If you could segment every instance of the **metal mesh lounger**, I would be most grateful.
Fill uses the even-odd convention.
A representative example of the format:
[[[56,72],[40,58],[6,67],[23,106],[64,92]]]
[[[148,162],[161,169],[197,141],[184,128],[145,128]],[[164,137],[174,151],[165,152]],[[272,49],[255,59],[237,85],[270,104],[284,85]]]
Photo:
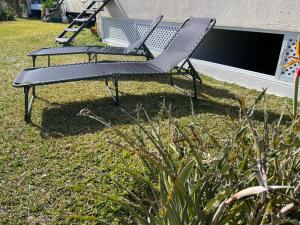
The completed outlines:
[[[89,58],[89,63],[93,57],[90,56],[95,55],[95,60],[97,60],[97,55],[100,54],[126,55],[139,56],[145,56],[148,60],[154,58],[152,54],[145,44],[146,41],[156,28],[163,18],[162,14],[152,22],[148,30],[142,35],[140,39],[127,47],[102,46],[80,46],[58,47],[43,48],[33,51],[27,55],[32,57],[33,68],[36,66],[36,58],[39,56],[48,56],[48,66],[50,66],[50,56],[57,55],[85,54],[87,54]]]
[[[215,19],[207,18],[198,18],[192,17],[185,21],[167,48],[158,56],[156,58],[146,62],[123,62],[101,63],[91,63],[75,64],[41,68],[32,68],[23,70],[17,77],[13,84],[16,87],[23,87],[25,96],[25,120],[30,121],[31,108],[35,95],[35,86],[83,80],[93,80],[104,79],[107,86],[108,87],[108,79],[113,79],[113,83],[115,87],[115,95],[113,99],[117,105],[119,103],[118,82],[118,77],[129,76],[165,75],[171,76],[171,85],[174,85],[172,77],[173,74],[184,75],[191,75],[193,82],[194,94],[193,98],[197,99],[196,79],[201,80],[189,59],[197,47],[202,41],[205,36],[215,24]],[[29,92],[32,87],[32,97],[30,103],[28,98]],[[111,90],[108,88],[111,94],[112,94]]]

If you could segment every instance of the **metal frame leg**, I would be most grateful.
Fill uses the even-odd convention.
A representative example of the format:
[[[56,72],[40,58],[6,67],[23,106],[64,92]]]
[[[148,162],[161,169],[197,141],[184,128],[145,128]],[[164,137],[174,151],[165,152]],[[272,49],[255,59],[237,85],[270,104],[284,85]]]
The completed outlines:
[[[36,56],[32,56],[32,63],[33,67],[36,67]]]
[[[194,93],[192,97],[195,101],[196,100],[198,96],[197,95],[197,81],[198,79],[201,85],[202,83],[202,81],[200,77],[195,69],[189,59],[187,59],[181,66],[177,68],[177,73],[175,74],[180,74],[185,76],[189,74],[192,78],[193,82],[193,87]],[[173,78],[171,73],[170,75],[171,83],[171,85],[180,90],[184,92],[185,92],[183,89],[174,84]],[[184,66],[187,62],[188,66],[188,68],[184,68]]]
[[[191,74],[193,79],[193,84],[194,94],[193,99],[195,99],[196,101],[197,97],[197,89],[196,78],[195,74],[191,73],[193,74]]]
[[[34,85],[32,88],[32,96],[35,97],[36,97],[36,90]],[[33,67],[37,66],[36,65],[36,56],[32,56]]]
[[[173,86],[174,86],[174,82],[172,73],[170,73],[170,85]]]
[[[88,62],[91,62],[91,54],[88,54]]]
[[[113,101],[114,101],[115,105],[119,105],[119,89],[118,82],[118,78],[117,76],[113,78],[113,84],[115,88],[115,96],[112,92],[111,88],[109,86],[108,82],[108,78],[105,79],[105,84],[108,91],[112,97]]]
[[[50,55],[48,55],[48,67],[52,66],[51,65]]]
[[[154,59],[154,57],[150,50],[149,50],[145,44],[144,45],[143,43],[142,48],[145,52],[146,53],[145,58],[146,56],[147,61]]]
[[[33,92],[30,102],[29,101],[29,94],[31,86],[25,86],[24,89],[24,119],[26,122],[30,122],[31,120],[31,114],[33,102],[35,98],[35,91],[34,86],[32,92]]]
[[[192,74],[193,72],[193,76],[199,80],[200,84],[202,84],[202,79],[201,78],[194,67],[190,61],[191,60],[187,60],[188,66],[189,66],[189,70],[190,70]]]
[[[36,97],[36,87],[34,85],[32,88],[32,96],[35,97]]]
[[[115,93],[115,101],[116,105],[119,105],[119,92],[118,79],[116,76],[114,79]]]
[[[28,112],[29,101],[28,98],[30,86],[28,89],[28,87],[24,87],[24,120],[27,122],[31,121],[30,120],[29,110]]]

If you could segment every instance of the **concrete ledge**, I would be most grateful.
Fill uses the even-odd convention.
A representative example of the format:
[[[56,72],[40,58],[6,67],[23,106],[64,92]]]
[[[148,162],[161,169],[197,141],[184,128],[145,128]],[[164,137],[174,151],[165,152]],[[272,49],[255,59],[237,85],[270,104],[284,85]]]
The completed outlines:
[[[293,98],[293,89],[294,91],[293,83],[279,80],[272,76],[255,72],[250,71],[232,67],[218,64],[200,60],[195,59],[191,59],[191,61],[195,67],[197,71],[212,77],[218,80],[225,81],[231,83],[237,84],[244,87],[254,89],[261,91],[263,88],[267,88],[267,93],[273,94],[279,96]]]

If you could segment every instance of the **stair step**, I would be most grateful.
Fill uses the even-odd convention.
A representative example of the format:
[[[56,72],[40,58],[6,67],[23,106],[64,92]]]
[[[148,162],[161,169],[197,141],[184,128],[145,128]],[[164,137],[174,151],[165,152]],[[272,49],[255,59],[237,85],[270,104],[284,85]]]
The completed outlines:
[[[78,22],[82,22],[82,23],[86,22],[89,18],[76,18],[72,21]]]
[[[73,21],[69,27],[64,29],[64,31],[54,40],[59,43],[65,46],[71,44],[70,41],[75,40],[74,38],[87,26],[89,21],[95,22],[95,17],[100,11],[104,11],[104,7],[110,0],[91,0],[89,5],[86,8],[86,9],[81,12],[77,18],[73,19]],[[55,6],[56,10],[60,7],[59,6],[66,0],[56,0],[57,5],[52,7],[54,8]],[[73,32],[73,34],[69,33],[69,34],[73,36],[67,37],[65,35],[68,32]],[[74,27],[72,26],[75,25]]]
[[[80,29],[78,28],[66,28],[65,31],[70,32],[76,32]]]
[[[55,38],[56,41],[62,44],[64,44],[68,42],[70,38]]]
[[[100,9],[98,8],[89,8],[91,9],[86,9],[82,11],[89,12],[87,11],[94,12],[98,10]],[[104,9],[100,10],[103,11],[104,11]]]
[[[84,10],[84,13],[87,14],[91,15],[95,13],[95,10]]]

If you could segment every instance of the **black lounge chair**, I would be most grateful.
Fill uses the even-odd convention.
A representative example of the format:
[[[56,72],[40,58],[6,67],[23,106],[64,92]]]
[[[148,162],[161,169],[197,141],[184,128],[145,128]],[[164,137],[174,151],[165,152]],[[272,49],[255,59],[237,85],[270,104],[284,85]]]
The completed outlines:
[[[85,80],[95,80],[104,79],[108,89],[113,98],[114,102],[118,105],[119,104],[118,77],[129,76],[169,75],[171,79],[171,85],[174,85],[172,75],[176,74],[181,75],[188,75],[192,76],[194,92],[193,98],[197,99],[197,94],[196,79],[201,80],[189,59],[197,47],[202,41],[205,36],[215,24],[215,19],[207,18],[198,18],[192,17],[185,21],[167,48],[158,56],[156,58],[146,62],[121,62],[99,63],[89,63],[65,65],[41,68],[31,68],[23,70],[17,77],[13,84],[16,87],[20,87],[24,88],[25,102],[25,120],[30,121],[31,110],[33,101],[35,97],[35,87],[39,85],[44,85]],[[115,97],[108,86],[108,79],[112,79],[115,90]],[[29,92],[32,87],[32,97],[29,103]]]
[[[93,54],[95,57],[95,61],[97,61],[97,54],[106,54],[121,55],[142,56],[146,57],[148,61],[149,60],[154,58],[152,53],[150,51],[146,46],[145,43],[149,36],[151,35],[163,18],[162,14],[152,22],[148,30],[142,35],[140,39],[127,47],[103,46],[80,46],[58,47],[42,48],[32,52],[27,55],[32,57],[33,68],[36,66],[36,58],[39,56],[48,56],[48,66],[50,66],[50,56],[59,55],[84,54],[88,54],[89,62],[91,62]]]

